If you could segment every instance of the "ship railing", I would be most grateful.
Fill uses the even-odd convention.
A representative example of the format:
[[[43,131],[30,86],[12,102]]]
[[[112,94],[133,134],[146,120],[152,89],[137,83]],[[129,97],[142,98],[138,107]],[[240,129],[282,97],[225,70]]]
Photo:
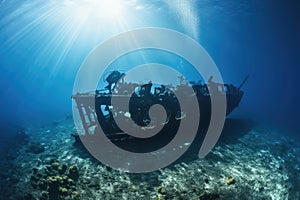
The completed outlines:
[[[75,100],[79,115],[81,119],[82,126],[84,130],[85,134],[93,134],[96,127],[98,126],[97,117],[94,105],[90,102],[94,101],[95,96],[96,95],[91,92],[87,92],[89,93],[80,93],[73,95],[72,94],[72,99],[74,99]]]

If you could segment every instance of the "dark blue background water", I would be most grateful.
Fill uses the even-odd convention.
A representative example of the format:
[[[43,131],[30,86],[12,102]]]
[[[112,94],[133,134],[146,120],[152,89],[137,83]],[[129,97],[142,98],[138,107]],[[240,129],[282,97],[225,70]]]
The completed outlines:
[[[170,28],[180,31],[199,41],[212,57],[219,68],[225,82],[232,83],[238,85],[247,74],[251,76],[244,87],[245,95],[239,108],[234,111],[233,116],[248,117],[264,122],[294,133],[295,138],[300,129],[298,125],[300,108],[299,97],[298,75],[300,71],[299,57],[300,53],[299,29],[300,9],[298,1],[257,1],[182,1],[185,11],[180,12],[176,5],[179,1],[167,1],[169,5],[165,4],[160,1],[153,1],[152,5],[146,5],[145,1],[138,1],[139,5],[145,5],[145,9],[128,10],[127,16],[122,16],[122,21],[126,22],[126,26],[110,23],[108,18],[105,23],[97,24],[94,18],[83,21],[81,16],[64,7],[62,1],[19,1],[2,1],[0,5],[0,103],[1,135],[6,135],[13,131],[16,127],[47,123],[71,114],[71,99],[73,83],[75,79],[76,73],[84,59],[93,48],[113,35],[130,29],[151,26]]]

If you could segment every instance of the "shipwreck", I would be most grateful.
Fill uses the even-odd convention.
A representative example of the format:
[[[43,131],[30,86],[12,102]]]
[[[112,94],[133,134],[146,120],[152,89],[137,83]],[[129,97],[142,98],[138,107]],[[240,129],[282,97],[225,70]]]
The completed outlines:
[[[248,77],[237,87],[231,84],[219,84],[214,82],[212,76],[207,83],[195,82],[188,83],[183,77],[178,77],[180,80],[180,84],[176,86],[170,85],[162,85],[154,84],[150,82],[143,85],[139,85],[135,83],[125,82],[123,78],[125,74],[113,70],[105,79],[107,84],[104,88],[97,90],[92,93],[79,93],[72,96],[76,103],[80,116],[85,135],[92,135],[99,134],[100,129],[104,132],[107,138],[116,145],[126,150],[134,152],[146,152],[153,151],[162,147],[168,143],[174,137],[182,119],[188,114],[181,111],[179,103],[173,91],[182,91],[187,99],[192,95],[196,96],[201,113],[201,119],[199,123],[198,133],[195,139],[195,147],[203,138],[203,134],[208,126],[211,114],[211,95],[209,92],[209,87],[215,87],[218,93],[226,95],[226,115],[230,114],[239,105],[244,93],[241,89]],[[151,120],[149,113],[150,106],[158,104],[164,107],[167,116],[162,129],[155,136],[141,138],[132,136],[123,131],[117,124],[115,118],[120,117],[125,120],[130,118],[137,126],[146,127],[150,124]],[[112,98],[120,102],[125,101],[129,101],[129,112],[125,112],[116,107],[112,106]],[[193,88],[193,94],[185,94],[187,86]],[[74,135],[77,142],[80,142],[79,136]],[[134,91],[132,94],[128,91]],[[91,100],[94,103],[91,105]]]

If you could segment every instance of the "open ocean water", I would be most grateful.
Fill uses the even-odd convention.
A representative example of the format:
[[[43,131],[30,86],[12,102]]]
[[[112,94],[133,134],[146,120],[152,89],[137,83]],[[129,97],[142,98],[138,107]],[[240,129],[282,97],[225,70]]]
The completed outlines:
[[[89,199],[142,199],[164,200],[171,199],[203,200],[224,199],[267,199],[278,200],[285,199],[300,200],[300,155],[299,116],[300,112],[298,83],[300,46],[300,4],[297,0],[285,1],[231,0],[227,1],[213,0],[157,0],[153,1],[137,0],[0,0],[0,162],[0,200],[18,199],[22,200]],[[138,49],[122,55],[105,68],[99,64],[119,52],[121,45],[138,46],[150,38],[154,46],[164,46],[171,37],[158,40],[160,36],[148,31],[139,38],[125,32],[134,30],[143,30],[150,27],[174,30],[187,37],[186,41],[198,42],[207,53],[217,68],[225,84],[237,87],[248,77],[240,89],[243,93],[241,101],[227,117],[220,137],[209,153],[203,158],[198,158],[198,151],[204,139],[203,130],[198,129],[198,135],[192,145],[184,141],[176,150],[193,147],[169,165],[164,165],[150,172],[133,173],[130,160],[124,166],[127,170],[117,169],[96,159],[82,144],[79,138],[84,123],[78,125],[75,115],[82,104],[76,104],[74,96],[81,71],[99,47],[107,47],[96,56],[96,68],[103,69],[95,84],[91,83],[98,70],[90,71],[83,84],[94,85],[95,89],[104,101],[110,94],[107,76],[116,70],[126,74],[136,66],[152,64],[125,77],[127,90],[118,90],[115,96],[129,95],[130,82],[146,85],[134,88],[132,97],[143,99],[140,104],[131,102],[132,106],[147,105],[152,98],[172,99],[178,88],[199,85],[201,91],[220,83],[217,75],[211,79],[203,74],[209,71],[206,67],[201,75],[187,58],[159,48]],[[113,110],[114,106],[99,107],[104,116],[98,120],[99,114],[93,115],[93,108],[84,109],[84,120],[98,122],[113,134],[117,129],[114,122],[109,121],[111,112],[127,120],[131,118],[140,125],[150,123],[138,107],[136,111],[138,115],[120,110]],[[175,118],[183,123],[190,116],[180,111],[174,114]],[[198,55],[192,48],[180,50],[181,55]],[[168,118],[166,125],[170,134],[179,126],[167,126],[173,121]],[[168,158],[152,161],[153,167],[165,163]],[[163,149],[154,152],[155,156],[168,155]],[[116,40],[117,35],[126,33],[122,42]],[[114,79],[111,87],[121,89],[120,85]],[[148,144],[136,147],[134,142],[134,149],[146,148]],[[96,132],[95,124],[91,123],[89,128]],[[171,100],[160,105],[173,105]],[[172,41],[170,46],[183,43]],[[112,41],[108,46],[101,45],[108,41]],[[200,113],[200,120],[207,116]],[[170,67],[163,71],[162,65]],[[230,86],[226,87],[226,92],[230,92]],[[171,76],[175,69],[178,74]],[[147,95],[147,85],[151,87]]]

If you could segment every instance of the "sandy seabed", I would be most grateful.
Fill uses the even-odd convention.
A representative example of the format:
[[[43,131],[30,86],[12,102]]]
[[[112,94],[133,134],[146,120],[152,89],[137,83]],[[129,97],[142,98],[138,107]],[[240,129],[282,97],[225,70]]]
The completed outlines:
[[[82,148],[74,145],[74,138],[70,135],[76,133],[72,118],[67,118],[42,127],[32,127],[22,131],[16,140],[16,144],[12,146],[8,154],[0,162],[0,200],[19,199],[79,199],[136,200],[151,199],[155,200],[174,199],[184,199],[191,200],[202,199],[206,200],[221,199],[253,199],[278,200],[285,199],[296,200],[300,199],[300,146],[296,142],[269,128],[254,127],[233,142],[221,142],[203,159],[186,160],[155,172],[142,174],[131,174],[109,168],[93,158]]]

